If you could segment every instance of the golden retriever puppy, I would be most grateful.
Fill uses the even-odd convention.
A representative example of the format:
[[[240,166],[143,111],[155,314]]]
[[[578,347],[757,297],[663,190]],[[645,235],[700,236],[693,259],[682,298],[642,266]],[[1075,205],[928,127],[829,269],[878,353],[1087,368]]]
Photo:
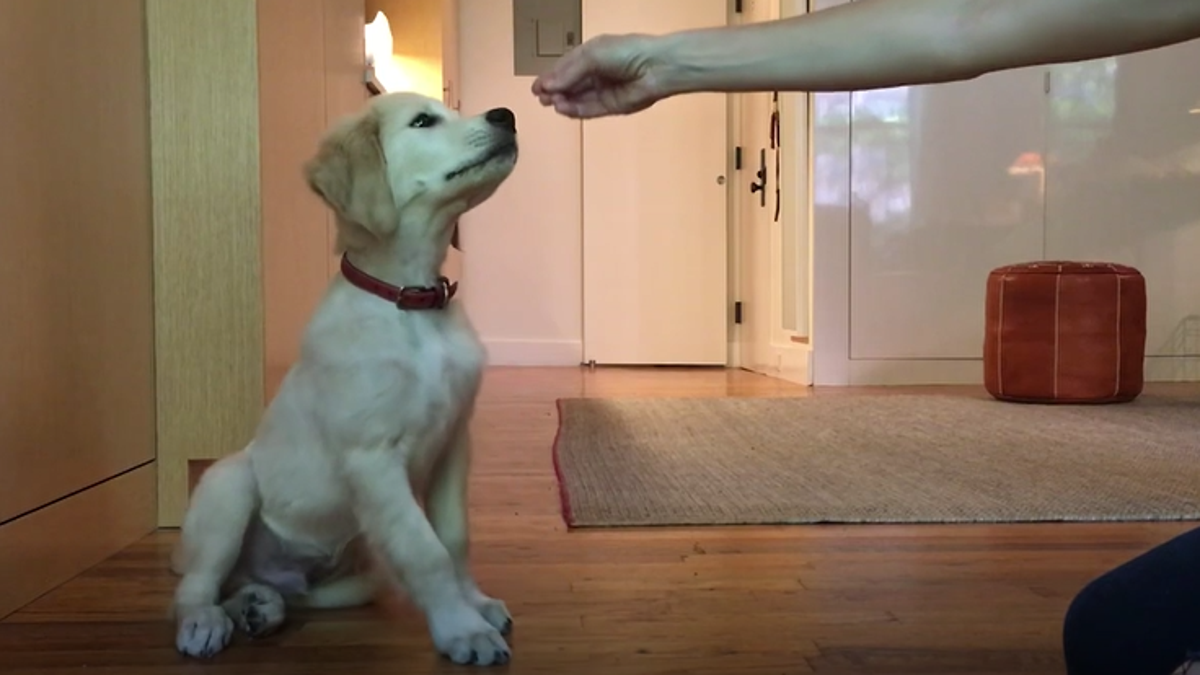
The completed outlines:
[[[171,567],[181,576],[173,601],[178,650],[189,656],[210,657],[229,645],[235,626],[253,637],[266,635],[283,623],[287,607],[347,607],[370,603],[381,581],[397,580],[425,616],[435,649],[458,664],[504,664],[511,656],[504,636],[513,623],[504,603],[481,592],[468,569],[467,483],[470,454],[469,424],[485,360],[484,349],[440,272],[457,218],[490,197],[510,175],[517,161],[515,117],[503,107],[463,118],[435,100],[407,92],[374,97],[362,112],[330,130],[304,171],[309,185],[336,214],[343,273],[334,278],[303,334],[301,351],[248,446],[212,465],[194,490]]]

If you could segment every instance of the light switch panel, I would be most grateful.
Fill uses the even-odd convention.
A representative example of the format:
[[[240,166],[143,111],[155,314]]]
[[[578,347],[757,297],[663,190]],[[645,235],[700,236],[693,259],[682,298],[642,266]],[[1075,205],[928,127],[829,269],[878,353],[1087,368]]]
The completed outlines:
[[[582,32],[582,0],[513,0],[514,74],[518,76],[537,76],[549,68],[560,57],[579,43]]]
[[[566,51],[566,28],[561,22],[547,21],[537,21],[537,57],[554,57],[563,55]]]

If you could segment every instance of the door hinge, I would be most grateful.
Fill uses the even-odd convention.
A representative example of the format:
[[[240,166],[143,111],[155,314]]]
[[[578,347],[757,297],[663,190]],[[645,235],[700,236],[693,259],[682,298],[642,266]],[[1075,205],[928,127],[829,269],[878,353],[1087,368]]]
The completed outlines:
[[[738,145],[734,150],[734,166],[735,170],[742,170],[742,148]]]
[[[1044,92],[1048,95],[1051,91],[1051,74],[1048,69],[1044,74]]]
[[[743,316],[742,302],[737,300],[734,304],[734,324],[741,324]]]

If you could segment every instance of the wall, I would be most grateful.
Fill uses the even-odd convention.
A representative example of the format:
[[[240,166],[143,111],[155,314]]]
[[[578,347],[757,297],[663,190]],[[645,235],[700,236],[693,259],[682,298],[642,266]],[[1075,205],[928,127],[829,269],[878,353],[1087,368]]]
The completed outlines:
[[[58,0],[8,0],[0,4],[0,178],[0,311],[8,318],[0,335],[0,580],[0,617],[152,531],[154,524],[155,484],[155,403],[150,180],[143,0]]]
[[[369,95],[362,83],[363,0],[258,0],[257,28],[262,222],[265,367],[264,398],[269,401],[298,354],[303,330],[337,268],[332,242],[335,232],[330,211],[306,185],[300,168],[314,153],[321,136],[339,118],[360,109]]]
[[[581,178],[581,123],[564,118],[540,106],[529,91],[533,78],[513,76],[512,0],[460,0],[459,29],[462,113],[476,115],[492,107],[507,106],[516,113],[521,157],[515,173],[493,198],[462,218],[461,228],[463,252],[463,298],[468,313],[488,346],[491,363],[501,365],[578,365],[582,359]]]
[[[264,387],[263,310],[256,5],[242,0],[206,0],[202,2],[146,0],[149,46],[155,257],[155,315],[157,362],[160,526],[178,526],[186,505],[189,461],[219,457],[243,446],[250,438],[262,409]]]

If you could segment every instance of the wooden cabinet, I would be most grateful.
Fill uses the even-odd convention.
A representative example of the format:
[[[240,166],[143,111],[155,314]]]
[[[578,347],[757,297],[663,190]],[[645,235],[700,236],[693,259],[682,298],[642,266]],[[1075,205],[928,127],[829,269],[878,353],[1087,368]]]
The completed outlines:
[[[146,62],[145,9],[142,0],[63,0],[53,3],[26,1],[0,3],[0,60],[12,67],[0,68],[0,239],[0,311],[6,316],[0,335],[0,579],[0,617],[150,532],[154,527],[155,387],[150,157]]]

